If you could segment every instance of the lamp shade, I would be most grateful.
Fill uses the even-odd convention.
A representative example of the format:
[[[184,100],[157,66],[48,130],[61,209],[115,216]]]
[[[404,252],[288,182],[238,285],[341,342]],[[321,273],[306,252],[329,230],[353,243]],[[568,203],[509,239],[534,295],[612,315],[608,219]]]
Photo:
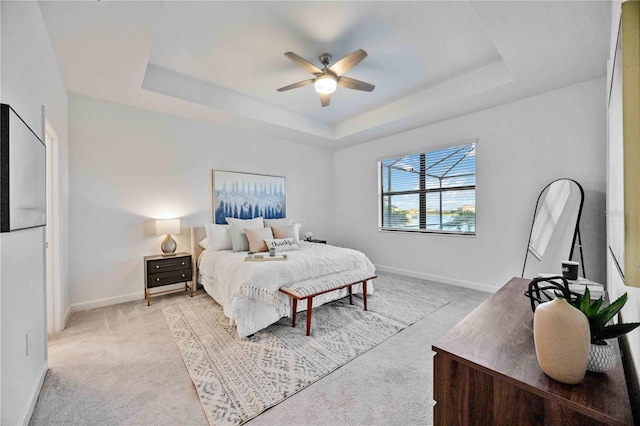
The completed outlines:
[[[180,234],[180,219],[156,219],[156,235],[166,235],[173,234],[175,235]]]

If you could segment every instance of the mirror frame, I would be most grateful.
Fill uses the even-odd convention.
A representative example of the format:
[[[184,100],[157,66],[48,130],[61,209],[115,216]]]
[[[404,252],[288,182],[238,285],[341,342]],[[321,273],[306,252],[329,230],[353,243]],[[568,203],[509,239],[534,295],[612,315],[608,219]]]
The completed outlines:
[[[532,221],[531,224],[531,229],[529,234],[521,277],[524,277],[529,250],[530,243],[537,212],[541,197],[550,186],[556,182],[566,180],[575,183],[580,191],[580,195],[581,199],[576,220],[576,223],[571,244],[568,260],[572,259],[576,245],[576,239],[578,242],[578,247],[580,251],[580,262],[582,269],[582,275],[585,279],[586,276],[580,231],[580,226],[581,215],[584,203],[584,190],[580,183],[573,179],[569,178],[559,178],[554,180],[545,186],[540,193],[537,198]]]

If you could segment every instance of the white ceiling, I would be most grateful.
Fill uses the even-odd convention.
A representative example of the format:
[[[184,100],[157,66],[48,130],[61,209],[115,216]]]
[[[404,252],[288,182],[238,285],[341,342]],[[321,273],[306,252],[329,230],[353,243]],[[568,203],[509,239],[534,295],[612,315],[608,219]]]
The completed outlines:
[[[225,123],[280,138],[337,149],[605,75],[608,55],[611,7],[609,1],[531,2],[510,1],[488,2],[389,1],[371,2],[274,2],[268,1],[124,2],[104,1],[43,1],[40,6],[68,91],[137,107],[200,120]],[[335,61],[361,47],[370,55],[345,75],[376,85],[372,93],[337,88],[329,107],[322,108],[312,85],[281,93],[278,88],[313,76],[283,55],[290,50],[319,66],[318,54],[330,52]]]

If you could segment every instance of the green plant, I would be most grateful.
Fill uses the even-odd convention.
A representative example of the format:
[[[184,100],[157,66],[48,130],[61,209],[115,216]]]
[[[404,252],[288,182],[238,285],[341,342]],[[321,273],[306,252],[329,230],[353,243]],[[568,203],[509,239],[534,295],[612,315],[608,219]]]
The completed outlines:
[[[571,301],[572,305],[584,313],[588,319],[591,335],[591,344],[606,344],[605,340],[617,337],[627,333],[640,326],[640,323],[613,324],[607,325],[612,318],[617,314],[627,301],[627,292],[615,301],[607,306],[602,307],[603,301],[602,297],[594,301],[590,299],[589,289],[587,287],[584,294]]]

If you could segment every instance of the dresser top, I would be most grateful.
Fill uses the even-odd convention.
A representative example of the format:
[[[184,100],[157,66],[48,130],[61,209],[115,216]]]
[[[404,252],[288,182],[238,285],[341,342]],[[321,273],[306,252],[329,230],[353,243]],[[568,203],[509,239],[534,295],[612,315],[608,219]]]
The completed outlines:
[[[576,385],[568,385],[555,381],[544,374],[538,363],[535,352],[533,333],[533,315],[528,298],[523,295],[531,280],[517,278],[513,278],[453,328],[432,347],[435,352],[445,352],[458,361],[499,377],[538,395],[593,412],[601,413],[604,419],[614,419],[625,424],[633,424],[629,398],[622,366],[620,360],[615,368],[604,373],[587,372],[582,382]],[[608,341],[614,344],[617,351],[617,341],[613,339]]]

